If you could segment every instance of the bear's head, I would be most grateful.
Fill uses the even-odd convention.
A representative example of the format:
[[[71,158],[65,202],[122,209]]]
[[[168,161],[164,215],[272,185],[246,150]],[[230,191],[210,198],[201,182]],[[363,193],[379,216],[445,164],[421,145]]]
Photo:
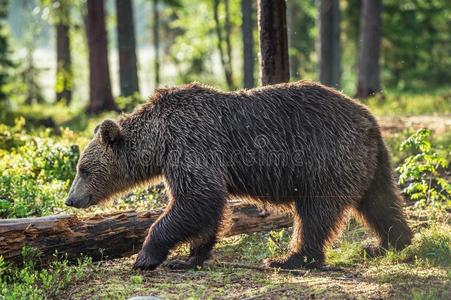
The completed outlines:
[[[78,208],[85,208],[96,204],[109,198],[113,195],[125,189],[130,184],[128,176],[126,159],[124,147],[125,147],[124,138],[122,134],[120,125],[112,120],[106,120],[96,127],[94,137],[82,154],[78,162],[77,169],[77,173],[70,189],[69,195],[66,201],[66,205]]]

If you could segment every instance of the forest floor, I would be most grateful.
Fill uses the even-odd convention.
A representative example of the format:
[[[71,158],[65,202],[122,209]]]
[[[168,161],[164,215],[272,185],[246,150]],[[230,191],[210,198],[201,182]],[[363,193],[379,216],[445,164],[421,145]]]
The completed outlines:
[[[403,130],[408,129],[415,131],[421,128],[427,128],[439,135],[445,134],[451,130],[451,116],[442,116],[420,115],[415,116],[381,116],[377,117],[378,121],[381,126],[384,133],[390,133],[399,132]]]
[[[389,252],[384,256],[376,258],[369,258],[364,254],[363,245],[375,242],[365,229],[352,220],[339,240],[329,247],[327,261],[330,271],[304,270],[293,274],[274,270],[256,270],[245,266],[262,266],[261,261],[266,257],[283,254],[286,250],[290,234],[289,229],[278,232],[234,236],[221,241],[214,251],[214,257],[203,269],[184,271],[172,271],[163,266],[154,271],[136,271],[131,268],[136,256],[93,264],[92,268],[84,279],[71,285],[60,298],[71,299],[125,299],[132,296],[153,296],[167,299],[356,299],[451,299],[451,255],[450,251],[451,235],[451,227],[447,216],[433,217],[428,213],[409,210],[409,223],[416,233],[413,245],[402,252]],[[187,254],[186,247],[180,247],[171,258],[180,258]]]

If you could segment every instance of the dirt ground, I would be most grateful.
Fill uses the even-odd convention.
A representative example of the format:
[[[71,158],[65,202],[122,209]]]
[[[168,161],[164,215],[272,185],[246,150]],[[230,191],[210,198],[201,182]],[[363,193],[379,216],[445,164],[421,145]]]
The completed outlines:
[[[390,253],[378,258],[363,258],[359,251],[362,246],[375,242],[371,235],[360,225],[350,223],[339,241],[330,246],[328,252],[328,270],[303,270],[293,273],[263,268],[261,262],[264,258],[283,253],[288,242],[290,233],[286,232],[280,243],[284,245],[275,254],[268,250],[271,247],[267,233],[234,236],[221,241],[215,249],[212,260],[202,269],[185,271],[173,271],[163,266],[154,271],[134,271],[132,267],[135,257],[102,262],[94,265],[87,278],[73,284],[65,293],[63,299],[126,299],[132,296],[153,296],[165,299],[451,299],[451,278],[449,236],[451,228],[448,215],[431,221],[430,215],[421,213],[409,214],[409,222],[415,233],[416,248],[410,258],[406,259],[397,253]],[[446,235],[437,238],[425,237],[426,244],[419,243],[421,231],[430,228],[437,228],[437,224],[443,224],[433,232]],[[188,253],[186,247],[181,247],[171,258],[181,258]],[[441,263],[428,262],[427,257],[441,256]]]
[[[396,132],[399,132],[405,129],[410,129],[415,131],[421,128],[427,128],[433,131],[439,135],[449,133],[451,129],[451,116],[431,116],[423,115],[425,116],[418,115],[420,116],[403,116],[395,117],[391,116],[387,117],[378,117],[378,120],[381,126],[382,130],[385,134]]]

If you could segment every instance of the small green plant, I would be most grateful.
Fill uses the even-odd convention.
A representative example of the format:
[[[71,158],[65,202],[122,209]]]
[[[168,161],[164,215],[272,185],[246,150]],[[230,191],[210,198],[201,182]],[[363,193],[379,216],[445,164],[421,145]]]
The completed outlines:
[[[59,260],[55,258],[45,269],[38,267],[39,263],[39,253],[36,249],[30,248],[25,248],[22,250],[23,264],[19,267],[6,263],[1,255],[0,258],[0,299],[58,299],[60,294],[64,292],[64,289],[75,282],[87,277],[90,273],[89,272],[93,267],[91,258],[79,259],[75,266],[70,266],[67,260]]]
[[[269,232],[267,243],[267,246],[271,254],[271,255],[275,256],[282,255],[288,251],[288,246],[290,239],[290,234],[284,229],[280,229],[282,230],[276,231],[276,230]]]
[[[408,156],[401,165],[397,169],[400,175],[399,182],[404,187],[403,192],[416,202],[415,205],[422,207],[450,207],[451,186],[449,182],[444,178],[443,174],[449,163],[446,158],[434,150],[429,139],[431,134],[429,130],[425,129],[420,129],[401,144],[400,151],[409,151],[413,154]]]

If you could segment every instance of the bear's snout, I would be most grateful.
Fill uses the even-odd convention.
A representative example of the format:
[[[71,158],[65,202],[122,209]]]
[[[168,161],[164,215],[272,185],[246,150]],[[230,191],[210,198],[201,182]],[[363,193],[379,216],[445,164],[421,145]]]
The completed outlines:
[[[65,202],[66,205],[69,206],[73,207],[75,202],[73,198],[69,197],[68,197]]]
[[[89,195],[80,199],[76,199],[74,196],[70,195],[69,196],[66,200],[65,203],[67,206],[78,208],[86,208],[90,206],[91,206],[91,201],[92,197],[93,196]]]

